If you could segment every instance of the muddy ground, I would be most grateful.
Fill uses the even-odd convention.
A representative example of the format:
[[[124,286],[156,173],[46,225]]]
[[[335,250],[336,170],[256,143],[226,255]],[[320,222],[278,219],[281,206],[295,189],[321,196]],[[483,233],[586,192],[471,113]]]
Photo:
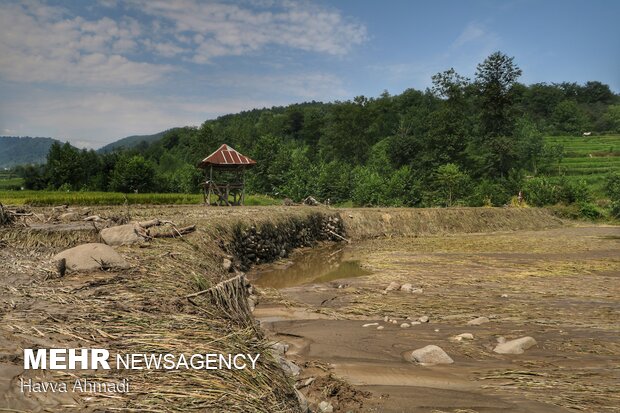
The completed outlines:
[[[357,261],[372,274],[349,279],[312,283],[275,290],[267,287],[255,314],[273,339],[290,345],[287,357],[305,368],[297,381],[314,405],[323,400],[331,402],[336,411],[399,412],[605,412],[620,411],[620,230],[616,227],[572,226],[542,231],[500,232],[489,234],[458,234],[412,238],[378,239],[361,242],[346,248],[343,259],[349,263]],[[454,364],[439,366],[420,366],[405,360],[403,354],[429,344],[439,345],[454,359]],[[520,355],[500,355],[492,351],[500,336],[509,339],[532,335],[539,344]],[[303,386],[312,377],[325,379],[331,375],[354,386],[331,395],[322,380]],[[414,294],[399,291],[382,292],[393,281],[412,284],[424,290]],[[428,315],[430,322],[401,329],[400,323]],[[449,338],[460,333],[473,333],[474,341],[453,342]],[[485,315],[491,322],[478,326],[468,326],[466,321]],[[274,275],[264,267],[254,270],[254,277]],[[373,322],[385,327],[381,330],[363,324]],[[387,317],[398,320],[397,325],[383,320]],[[333,252],[323,254],[325,263]]]
[[[132,206],[128,212],[125,207],[92,207],[78,213],[114,217],[130,213],[133,220],[168,219],[181,226],[197,224],[197,231],[181,239],[156,239],[141,245],[114,247],[131,265],[131,270],[94,272],[57,277],[52,255],[66,248],[99,239],[90,223],[31,222],[33,228],[16,227],[0,233],[0,411],[147,411],[298,412],[293,384],[307,395],[314,412],[319,401],[331,402],[335,412],[550,412],[571,409],[596,412],[618,411],[619,323],[619,228],[565,225],[541,210],[465,209],[438,210],[378,209],[327,210],[320,208],[207,208],[195,206]],[[266,350],[267,342],[250,329],[234,324],[206,302],[190,303],[183,297],[231,276],[221,267],[230,226],[237,222],[275,221],[318,211],[340,214],[353,243],[330,259],[359,262],[362,272],[353,266],[335,276],[360,275],[343,281],[330,276],[314,284],[277,289],[263,288],[255,315],[270,339],[291,343],[286,357],[303,367],[299,377],[287,378],[279,367],[278,358]],[[139,371],[126,373],[133,386],[130,394],[19,394],[16,385],[18,378],[74,380],[75,371],[23,371],[22,348],[88,347],[135,352],[262,352],[266,356],[258,371],[241,373],[188,371],[170,374]],[[456,362],[443,367],[424,367],[404,361],[403,353],[428,344],[440,345]],[[505,356],[491,352],[498,336],[509,338],[532,335],[539,344],[522,355]],[[392,280],[423,288],[422,294],[381,293]],[[427,315],[431,321],[405,329],[383,322],[385,316],[401,320]],[[90,371],[79,374],[99,381],[120,379],[119,373]],[[455,343],[448,340],[453,334],[473,332],[474,341]],[[492,321],[477,327],[465,326],[469,319],[483,315]],[[384,325],[383,331],[361,326],[371,321]],[[520,231],[466,234],[460,232],[499,231],[512,228]],[[33,212],[46,217],[51,208],[38,208]],[[63,225],[71,228],[66,231],[55,231]],[[287,266],[288,258],[274,265]]]

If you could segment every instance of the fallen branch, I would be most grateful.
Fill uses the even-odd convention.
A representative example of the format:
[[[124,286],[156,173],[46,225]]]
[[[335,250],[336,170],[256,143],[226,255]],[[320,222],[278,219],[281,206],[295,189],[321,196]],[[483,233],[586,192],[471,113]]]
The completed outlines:
[[[142,222],[138,222],[138,225],[146,229],[154,226],[158,226],[161,225],[161,221],[158,219],[156,218],[151,220]]]
[[[327,230],[327,232],[345,241],[350,244],[351,242],[351,241],[342,236],[335,232],[330,230]]]
[[[159,232],[149,235],[154,238],[172,238],[181,237],[184,235],[195,231],[197,225],[193,225],[177,229],[175,226],[172,230],[164,232]]]

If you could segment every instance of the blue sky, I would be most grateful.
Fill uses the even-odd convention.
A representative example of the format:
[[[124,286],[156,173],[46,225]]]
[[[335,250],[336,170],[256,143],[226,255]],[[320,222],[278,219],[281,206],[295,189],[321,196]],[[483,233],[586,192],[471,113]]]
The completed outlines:
[[[183,0],[18,1],[1,0],[0,5],[0,135],[53,136],[82,147],[98,147],[127,135],[154,133],[174,126],[200,125],[204,120],[241,110],[313,100],[329,101],[350,99],[357,95],[376,96],[385,90],[395,95],[410,87],[423,89],[429,86],[432,74],[453,67],[462,74],[472,78],[477,64],[496,49],[512,56],[523,71],[523,83],[600,80],[620,93],[620,1],[543,1],[523,0],[501,1],[378,1],[362,0],[316,1],[269,0],[217,1]]]

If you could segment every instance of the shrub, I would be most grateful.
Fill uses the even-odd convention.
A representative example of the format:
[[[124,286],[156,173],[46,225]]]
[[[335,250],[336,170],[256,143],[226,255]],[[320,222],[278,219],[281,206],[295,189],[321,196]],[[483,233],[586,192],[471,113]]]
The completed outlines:
[[[530,204],[536,206],[552,205],[558,202],[560,198],[558,188],[557,186],[552,184],[546,177],[536,177],[525,182],[524,187],[524,196],[526,201]]]

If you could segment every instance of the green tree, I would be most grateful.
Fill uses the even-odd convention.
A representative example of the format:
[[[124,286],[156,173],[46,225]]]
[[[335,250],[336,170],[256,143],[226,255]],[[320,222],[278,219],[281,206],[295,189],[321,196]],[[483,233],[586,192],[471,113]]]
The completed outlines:
[[[124,192],[140,192],[140,193],[153,191],[155,188],[154,176],[155,178],[155,168],[153,164],[139,155],[135,156],[126,156],[119,158],[112,173],[111,188],[113,191]]]
[[[587,119],[585,114],[579,106],[577,102],[573,100],[564,100],[558,104],[553,112],[552,118],[555,130],[565,133],[574,134],[581,134],[587,126]]]
[[[463,198],[467,193],[470,182],[469,176],[465,173],[461,171],[458,165],[452,163],[448,163],[437,168],[434,175],[435,179],[435,187],[439,194],[443,199],[445,205],[449,207],[456,201]]]
[[[477,68],[475,81],[478,88],[482,112],[481,117],[481,132],[487,136],[509,136],[512,131],[514,115],[512,111],[513,99],[512,89],[522,72],[520,68],[514,63],[514,59],[498,51],[487,57]]]

